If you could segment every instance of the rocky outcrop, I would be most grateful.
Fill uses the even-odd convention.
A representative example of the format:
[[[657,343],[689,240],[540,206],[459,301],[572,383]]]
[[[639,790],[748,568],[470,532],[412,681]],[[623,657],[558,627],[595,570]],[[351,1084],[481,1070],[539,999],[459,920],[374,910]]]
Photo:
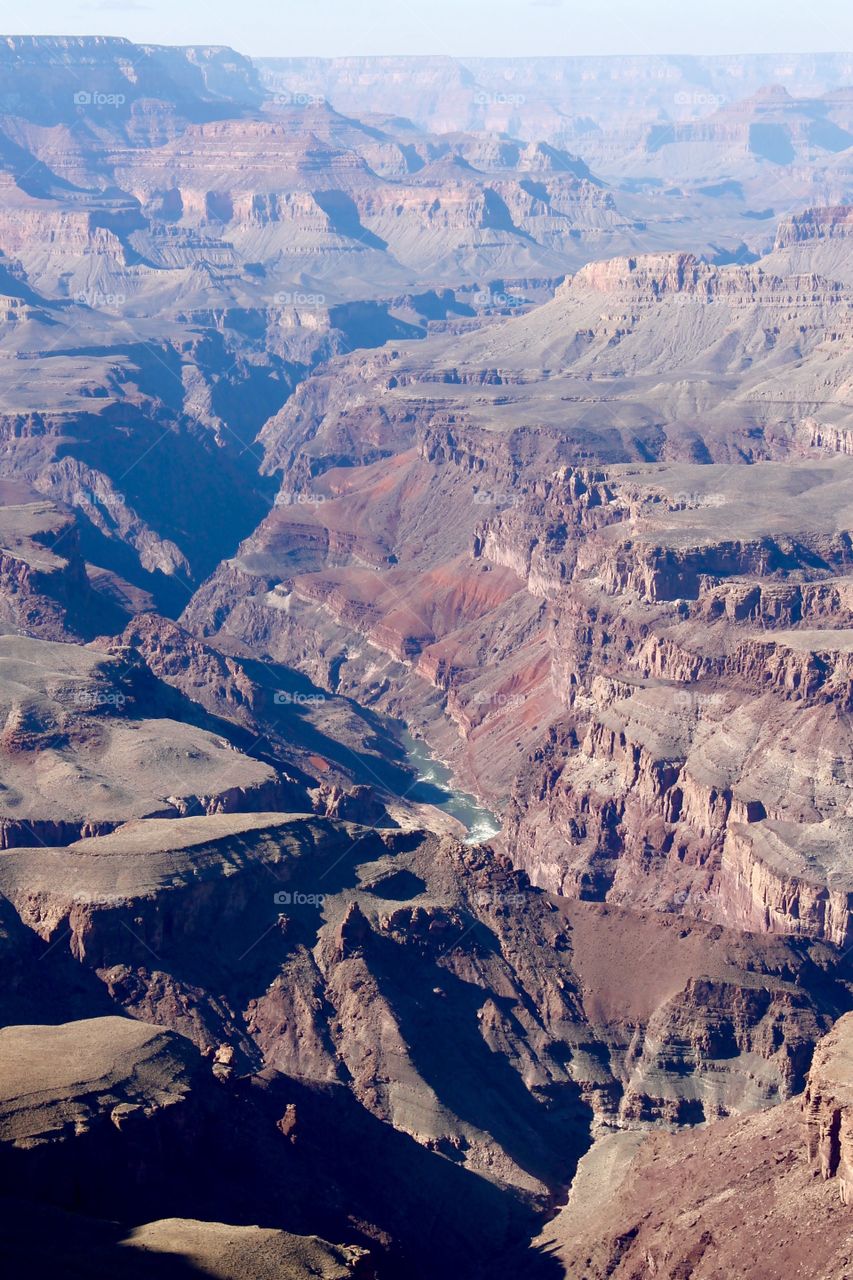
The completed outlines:
[[[842,239],[853,235],[853,211],[849,205],[811,208],[782,220],[777,230],[775,245],[776,249],[784,249],[796,244],[822,239]]]
[[[846,456],[853,454],[853,432],[845,427],[822,423],[812,418],[807,418],[798,428],[797,437],[807,449],[815,449],[831,454],[842,454]]]
[[[823,1180],[834,1180],[842,1205],[853,1205],[853,1024],[853,1018],[847,1014],[820,1043],[813,1059],[803,1103],[809,1161],[818,1169]]]
[[[118,1130],[134,1121],[144,1122],[167,1108],[184,1103],[191,1087],[193,1055],[176,1035],[129,1019],[91,1019],[58,1027],[8,1027],[0,1031],[4,1077],[1,1085],[0,1140],[22,1151],[68,1141],[101,1125],[111,1124]],[[22,1080],[29,1087],[24,1095],[18,1092]]]
[[[25,484],[13,481],[0,482],[0,616],[7,629],[56,641],[68,635],[89,638],[97,628],[113,626],[120,620],[120,612],[94,590],[81,550],[78,524],[71,515],[43,499]]]
[[[7,635],[0,638],[0,673],[4,678],[0,702],[0,758],[3,764],[4,793],[0,805],[0,838],[4,848],[66,841],[107,831],[132,818],[181,816],[193,813],[226,813],[282,805],[300,792],[271,765],[241,752],[215,732],[177,719],[186,711],[178,701],[158,700],[163,695],[134,654],[124,650],[109,655],[78,645]]]
[[[127,1208],[130,1197],[120,1187],[123,1158],[132,1160],[136,1182],[142,1182],[168,1146],[178,1141],[200,1121],[192,1094],[202,1070],[197,1054],[183,1037],[127,1018],[101,1017],[53,1026],[11,1026],[0,1031],[3,1065],[0,1080],[0,1179],[6,1193],[63,1204],[103,1202]]]
[[[587,1156],[568,1204],[542,1234],[539,1244],[559,1259],[568,1274],[591,1280],[651,1273],[672,1280],[689,1275],[705,1280],[729,1265],[752,1277],[769,1279],[784,1270],[801,1269],[822,1280],[845,1274],[849,1257],[849,1182],[838,1144],[842,1126],[849,1142],[850,1087],[849,1014],[819,1044],[805,1096],[806,1133],[798,1099],[746,1119],[725,1121],[677,1138],[651,1137],[639,1145],[626,1134],[607,1139]]]
[[[845,869],[844,850],[850,837],[846,820],[803,825],[762,821],[749,826],[731,823],[723,853],[719,890],[732,920],[741,917],[746,927],[821,937],[845,950],[853,941],[853,882]]]
[[[319,1275],[325,1280],[351,1280],[352,1276],[368,1280],[375,1272],[368,1250],[354,1245],[335,1245],[316,1237],[301,1237],[288,1232],[252,1226],[238,1226],[178,1218],[173,1218],[144,1224],[133,1229],[123,1244],[141,1254],[152,1253],[158,1258],[186,1259],[191,1266],[203,1265],[207,1274],[219,1280],[242,1280],[248,1270],[255,1271],[258,1280],[301,1280],[302,1276]]]

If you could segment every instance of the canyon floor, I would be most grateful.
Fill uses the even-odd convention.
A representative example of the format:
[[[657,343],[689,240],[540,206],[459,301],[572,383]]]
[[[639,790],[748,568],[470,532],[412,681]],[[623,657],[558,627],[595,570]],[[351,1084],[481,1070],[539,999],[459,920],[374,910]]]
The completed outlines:
[[[7,37],[0,47],[0,501],[0,1257],[15,1274],[114,1278],[505,1280],[853,1280],[853,60],[847,55],[744,59],[737,79],[723,59],[417,60],[391,76],[387,59],[248,59],[230,49],[139,46],[113,39]]]

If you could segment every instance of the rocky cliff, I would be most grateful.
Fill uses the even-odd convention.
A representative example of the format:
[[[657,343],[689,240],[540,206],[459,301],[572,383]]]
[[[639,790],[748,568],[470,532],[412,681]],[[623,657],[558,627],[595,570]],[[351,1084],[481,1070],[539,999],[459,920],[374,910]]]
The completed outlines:
[[[541,1238],[541,1248],[560,1258],[568,1273],[589,1280],[606,1276],[710,1276],[729,1264],[760,1280],[768,1279],[808,1258],[808,1274],[823,1280],[845,1275],[849,1264],[849,1196],[841,1133],[850,1133],[850,1020],[849,1014],[819,1046],[803,1105],[792,1101],[773,1111],[676,1139],[651,1139],[635,1154],[628,1143],[613,1140],[590,1157],[567,1208]],[[748,1240],[739,1229],[743,1220],[752,1224]]]
[[[505,325],[508,356],[491,378],[483,361],[490,330],[475,336],[447,370],[440,340],[431,366],[404,348],[349,360],[346,392],[329,371],[309,380],[263,435],[270,467],[284,471],[288,498],[195,597],[185,623],[215,645],[221,629],[305,671],[316,684],[400,716],[506,818],[500,845],[537,885],[564,896],[689,917],[714,926],[826,943],[837,959],[849,947],[853,890],[847,870],[850,563],[845,460],[805,434],[789,401],[765,418],[763,460],[745,466],[746,435],[725,464],[708,461],[721,442],[710,416],[703,432],[704,461],[664,461],[683,442],[656,437],[659,461],[620,461],[639,447],[623,425],[617,437],[522,423],[550,382],[528,372],[542,345],[587,297],[634,307],[633,332],[684,297],[703,325],[720,305],[745,333],[788,306],[799,316],[828,303],[844,325],[846,290],[757,268],[720,269],[683,257],[591,265],[566,284],[550,307]],[[614,1037],[623,1118],[688,1118],[695,1103],[654,1082],[680,1010],[715,1004],[698,974],[639,1047]],[[718,374],[694,363],[695,338],[675,310],[671,335],[689,383],[704,396]],[[519,426],[502,430],[480,408],[485,398],[497,414],[512,406]],[[817,324],[814,349],[824,367],[826,331]],[[578,363],[578,347],[562,347],[559,367]],[[762,1019],[763,997],[737,995]],[[658,331],[645,363],[664,355]],[[803,1069],[794,1055],[787,1068],[802,1087]],[[626,414],[636,404],[637,384],[626,394]]]

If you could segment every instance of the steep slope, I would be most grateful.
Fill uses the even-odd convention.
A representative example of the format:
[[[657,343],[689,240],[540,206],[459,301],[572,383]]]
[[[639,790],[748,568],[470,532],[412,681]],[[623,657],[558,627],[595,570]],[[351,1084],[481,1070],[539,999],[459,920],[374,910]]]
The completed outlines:
[[[793,1101],[760,1116],[726,1122],[691,1136],[648,1139],[635,1157],[618,1138],[590,1164],[569,1205],[541,1239],[544,1251],[560,1258],[567,1274],[583,1279],[653,1275],[672,1280],[687,1275],[703,1278],[718,1275],[722,1267],[761,1280],[788,1274],[833,1280],[850,1274],[850,1225],[851,1023],[849,1014],[819,1046],[803,1105]]]
[[[349,358],[344,390],[336,367],[318,373],[263,433],[270,469],[281,469],[288,498],[192,600],[187,625],[216,641],[256,646],[304,670],[316,683],[400,716],[508,817],[504,845],[537,883],[562,893],[687,911],[727,924],[806,934],[849,946],[851,888],[843,852],[849,815],[847,653],[850,517],[843,423],[848,413],[850,298],[844,284],[681,259],[620,261],[586,267],[546,306],[453,343],[441,340]],[[806,780],[791,743],[816,743],[818,769]],[[816,257],[834,242],[818,231],[812,237]],[[605,403],[616,421],[606,429],[597,410]],[[648,462],[648,456],[690,458],[685,462]]]
[[[511,1276],[524,1257],[532,1275],[553,1273],[525,1251],[528,1237],[565,1196],[577,1162],[596,1136],[652,1122],[674,1124],[748,1111],[800,1090],[814,1044],[830,1024],[842,992],[831,951],[636,914],[567,906],[538,889],[487,846],[469,848],[448,837],[367,829],[323,819],[273,813],[137,821],[66,847],[12,850],[0,856],[0,891],[54,960],[66,952],[93,987],[87,998],[139,1021],[100,1017],[62,1027],[8,1027],[9,1121],[0,1143],[5,1190],[67,1208],[111,1214],[127,1225],[170,1216],[232,1221],[350,1240],[368,1248],[379,1276],[432,1275],[439,1264],[474,1278],[486,1267]],[[138,1049],[153,1046],[175,1069],[182,1100],[155,1074],[150,1099]],[[645,955],[643,991],[620,981],[619,948]],[[225,1132],[230,1145],[227,1169],[202,1174],[209,1145]],[[30,1054],[38,1055],[45,1080],[33,1097],[17,1088]],[[130,1158],[138,1176],[135,1190],[112,1178],[117,1161]],[[65,1080],[62,1055],[40,1046],[67,1039],[75,1079]],[[431,1211],[440,1213],[444,1229],[427,1245],[421,1227]],[[180,1158],[165,1172],[175,1124],[183,1135]],[[101,1064],[120,1055],[131,1040],[133,1071]],[[312,1188],[318,1175],[333,1187],[320,1205]],[[403,1200],[389,1190],[411,1169]]]

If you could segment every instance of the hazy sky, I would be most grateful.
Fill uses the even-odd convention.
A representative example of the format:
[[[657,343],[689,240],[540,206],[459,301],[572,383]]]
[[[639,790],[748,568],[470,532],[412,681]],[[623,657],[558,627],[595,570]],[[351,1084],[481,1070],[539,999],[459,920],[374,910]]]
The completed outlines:
[[[259,0],[0,0],[0,31],[4,34],[121,34],[133,40],[160,43],[222,43],[251,55],[399,53],[447,53],[461,55],[502,55],[708,52],[803,52],[853,49],[853,0],[639,0]]]

